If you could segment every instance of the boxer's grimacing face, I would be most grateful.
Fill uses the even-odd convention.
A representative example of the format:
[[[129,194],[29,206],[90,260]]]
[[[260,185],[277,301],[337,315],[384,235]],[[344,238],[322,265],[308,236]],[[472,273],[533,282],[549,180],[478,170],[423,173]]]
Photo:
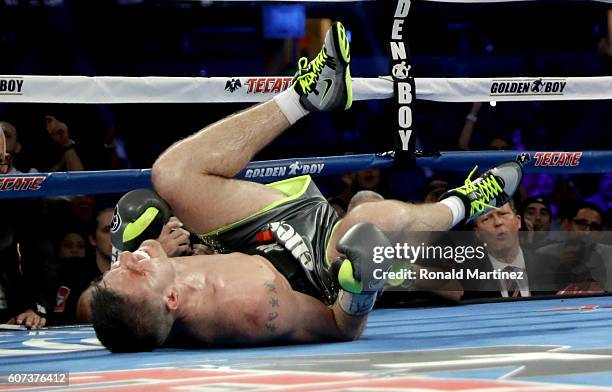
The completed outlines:
[[[155,240],[145,240],[135,252],[124,251],[119,256],[119,260],[111,266],[110,270],[106,272],[100,284],[105,287],[129,296],[140,299],[152,298],[162,294],[174,282],[175,274],[174,265],[168,259],[168,257],[159,242]]]

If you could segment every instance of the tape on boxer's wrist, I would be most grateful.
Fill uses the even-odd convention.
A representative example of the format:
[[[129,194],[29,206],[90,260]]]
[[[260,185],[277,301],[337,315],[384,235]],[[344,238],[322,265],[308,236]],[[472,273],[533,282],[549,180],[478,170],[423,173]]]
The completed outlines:
[[[355,294],[341,289],[339,290],[338,301],[340,308],[347,314],[353,316],[362,316],[367,314],[373,309],[377,296],[377,292],[366,292],[359,294]]]

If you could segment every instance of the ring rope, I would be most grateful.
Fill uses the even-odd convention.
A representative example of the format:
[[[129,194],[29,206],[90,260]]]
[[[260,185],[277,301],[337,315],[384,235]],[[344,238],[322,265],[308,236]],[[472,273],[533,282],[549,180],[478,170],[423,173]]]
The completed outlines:
[[[290,87],[292,77],[282,76],[269,77],[247,76],[198,78],[192,77],[106,77],[69,76],[5,75],[0,77],[0,102],[112,104],[127,103],[218,103],[261,102],[269,100],[276,94]],[[612,76],[593,77],[525,77],[503,78],[415,78],[416,95],[418,99],[443,102],[586,100],[612,99]],[[393,85],[390,75],[376,78],[353,78],[354,100],[388,99],[393,96]]]
[[[417,154],[416,165],[444,171],[470,171],[477,164],[482,170],[508,160],[518,160],[522,162],[526,173],[574,174],[603,173],[612,171],[612,151],[543,152],[539,151],[453,151],[437,153],[433,156],[425,156]],[[134,189],[151,187],[151,169],[146,169],[85,172],[62,172],[7,175],[0,175],[0,199],[116,193],[122,193]],[[298,175],[308,174],[314,176],[334,175],[361,170],[390,168],[396,164],[393,152],[378,154],[362,154],[347,156],[315,157],[252,162],[236,177],[258,182],[270,182]]]

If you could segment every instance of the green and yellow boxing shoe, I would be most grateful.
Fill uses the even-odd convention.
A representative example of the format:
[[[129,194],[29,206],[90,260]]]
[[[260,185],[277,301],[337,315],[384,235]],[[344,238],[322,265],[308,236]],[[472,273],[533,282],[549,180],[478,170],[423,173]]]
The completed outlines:
[[[450,190],[441,196],[440,200],[453,196],[459,197],[464,203],[466,215],[463,223],[471,222],[480,216],[507,203],[512,197],[520,185],[523,174],[522,166],[518,162],[509,161],[492,168],[473,180],[471,178],[477,169],[477,165],[469,174],[463,186]]]
[[[314,59],[310,62],[304,57],[299,60],[298,64],[299,70],[293,81],[293,88],[300,96],[300,101],[303,107],[310,111],[326,111],[339,109],[346,110],[352,106],[352,88],[350,70],[350,46],[344,26],[339,22],[334,22],[326,35],[322,49]]]

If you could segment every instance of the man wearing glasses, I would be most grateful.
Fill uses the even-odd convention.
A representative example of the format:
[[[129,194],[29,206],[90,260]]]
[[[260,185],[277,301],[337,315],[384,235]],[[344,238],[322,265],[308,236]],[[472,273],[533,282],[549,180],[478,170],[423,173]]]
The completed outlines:
[[[560,264],[556,274],[557,282],[563,288],[557,293],[562,295],[581,294],[594,294],[612,291],[612,246],[602,243],[607,242],[605,237],[602,211],[598,205],[588,202],[581,202],[576,205],[567,218],[562,220],[562,228],[567,234],[563,242],[548,245],[539,249],[538,253],[558,258]]]

